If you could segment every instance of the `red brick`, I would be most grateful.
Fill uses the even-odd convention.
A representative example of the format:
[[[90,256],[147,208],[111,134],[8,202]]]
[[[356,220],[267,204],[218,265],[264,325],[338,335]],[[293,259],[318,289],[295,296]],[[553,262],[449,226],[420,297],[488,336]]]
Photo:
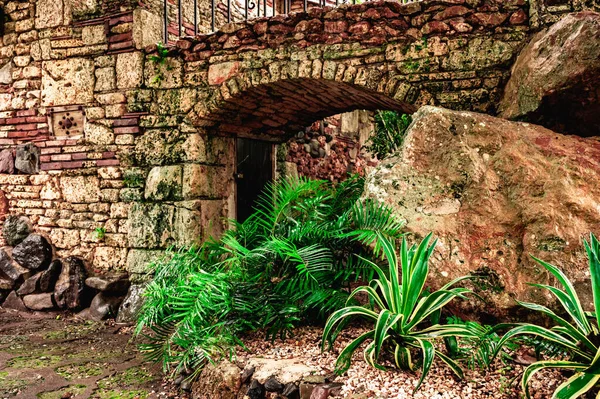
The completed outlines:
[[[118,50],[120,49],[133,47],[133,41],[125,41],[127,42],[111,43],[109,46],[109,50]]]
[[[119,160],[115,159],[111,159],[107,160],[106,159],[104,160],[98,160],[97,162],[97,166],[116,166],[120,165],[120,164]]]
[[[106,159],[110,158],[114,158],[115,156],[115,152],[113,151],[107,151],[102,153],[102,158]]]
[[[71,155],[73,160],[83,160],[87,159],[87,154],[85,153],[72,153]]]
[[[73,161],[69,162],[61,162],[62,168],[67,169],[72,169],[79,168],[83,167],[83,161]]]
[[[52,155],[50,156],[52,161],[71,161],[71,154],[59,154],[55,155]]]
[[[130,126],[132,127],[123,127],[115,128],[114,131],[115,134],[130,134],[139,133],[140,130],[139,127],[135,126]]]
[[[8,132],[8,138],[25,138],[28,136],[27,131],[10,131],[12,132]]]
[[[37,130],[37,124],[21,124],[16,126],[17,130]]]
[[[28,109],[30,110],[26,110],[18,111],[17,114],[18,117],[29,116],[35,116],[36,114],[36,109]]]
[[[53,154],[57,154],[61,152],[61,149],[58,147],[53,147],[49,148],[45,148],[41,149],[41,153],[42,155]]]
[[[49,155],[41,155],[40,157],[40,161],[43,162],[50,162],[51,160],[51,156]]]
[[[15,118],[9,118],[6,120],[6,124],[12,125],[13,124],[17,124],[26,123],[26,118],[22,117],[19,117]]]
[[[62,164],[59,162],[52,162],[48,163],[42,163],[41,166],[41,170],[53,170],[62,169]]]
[[[136,118],[133,118],[129,119],[125,119],[115,120],[113,124],[114,127],[133,126],[134,126],[138,125],[138,121]]]
[[[43,116],[31,116],[33,117],[28,117],[26,118],[26,122],[31,123],[44,123],[48,122],[48,121],[47,117]]]
[[[109,43],[123,42],[130,41],[133,39],[133,34],[132,32],[128,32],[126,33],[115,35],[111,35],[108,39]]]

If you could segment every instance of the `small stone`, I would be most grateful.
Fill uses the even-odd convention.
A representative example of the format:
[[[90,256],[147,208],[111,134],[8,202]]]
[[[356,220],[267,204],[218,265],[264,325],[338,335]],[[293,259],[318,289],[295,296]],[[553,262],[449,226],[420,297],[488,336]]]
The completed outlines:
[[[15,169],[14,166],[14,159],[13,154],[11,150],[4,150],[0,151],[0,173],[7,174],[13,174]]]
[[[4,278],[0,277],[0,291],[4,291],[11,290],[14,288],[15,284],[15,282],[7,278]]]
[[[249,398],[250,399],[264,399],[265,397],[265,390],[263,386],[258,381],[254,379],[251,383],[246,394]]]
[[[62,309],[69,309],[73,310],[81,308],[85,301],[84,295],[86,287],[85,284],[86,271],[82,260],[75,257],[69,257],[64,260],[62,269],[55,287],[54,293],[57,306]]]
[[[90,277],[86,279],[85,284],[89,287],[102,292],[109,293],[116,295],[122,295],[126,294],[129,288],[130,284],[129,280],[127,278],[127,274],[121,273],[119,274]]]
[[[14,282],[21,282],[30,276],[30,271],[22,267],[13,261],[5,249],[0,249],[0,271],[9,279]]]
[[[240,378],[241,378],[241,382],[242,384],[246,384],[250,379],[254,373],[255,371],[255,367],[248,367],[243,370],[243,371]]]
[[[265,381],[264,386],[265,390],[269,392],[280,392],[284,389],[284,385],[280,383],[277,379],[273,378],[270,378]]]
[[[120,307],[116,321],[120,323],[125,322],[132,322],[136,320],[137,315],[143,304],[144,299],[143,295],[145,287],[141,285],[132,285],[129,289],[128,293]]]
[[[29,310],[25,306],[22,300],[17,294],[15,291],[12,291],[7,297],[2,306],[5,309],[11,309],[19,311],[25,311]]]
[[[14,260],[20,265],[30,270],[45,269],[50,263],[52,259],[52,248],[45,238],[36,234],[31,234],[13,249],[12,254]]]
[[[3,235],[8,245],[13,246],[13,247],[21,243],[24,239],[28,237],[31,232],[31,224],[29,220],[26,216],[14,215],[8,215],[3,225]]]
[[[19,288],[16,293],[21,296],[32,294],[38,289],[40,277],[41,277],[41,273],[40,273],[28,278]]]
[[[185,379],[181,382],[180,386],[180,389],[184,391],[189,392],[191,389],[191,383],[189,379]]]
[[[92,301],[89,309],[89,313],[92,320],[96,321],[100,321],[112,317],[116,317],[118,312],[119,307],[123,300],[123,296],[109,296],[102,292],[96,295]]]
[[[39,290],[42,292],[50,292],[54,290],[56,282],[60,274],[62,268],[62,264],[60,260],[53,260],[50,264],[47,270],[43,271],[41,274],[39,282]]]
[[[21,172],[27,174],[35,174],[39,172],[40,152],[39,148],[35,144],[31,143],[26,144],[17,146],[16,156],[15,163],[15,168]]]
[[[23,302],[26,307],[32,310],[46,310],[53,309],[55,306],[52,293],[44,293],[40,294],[27,295],[23,298]]]
[[[300,393],[299,389],[297,385],[293,383],[287,383],[281,395],[288,399],[299,399],[300,395]]]

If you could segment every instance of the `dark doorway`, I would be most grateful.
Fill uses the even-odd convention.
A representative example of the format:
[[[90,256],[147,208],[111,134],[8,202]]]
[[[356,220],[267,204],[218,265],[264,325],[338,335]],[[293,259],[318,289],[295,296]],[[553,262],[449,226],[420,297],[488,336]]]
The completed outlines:
[[[256,200],[261,193],[266,184],[273,179],[273,144],[268,142],[241,138],[237,138],[237,163],[236,171],[237,193],[237,218],[238,222],[242,222],[250,216]]]

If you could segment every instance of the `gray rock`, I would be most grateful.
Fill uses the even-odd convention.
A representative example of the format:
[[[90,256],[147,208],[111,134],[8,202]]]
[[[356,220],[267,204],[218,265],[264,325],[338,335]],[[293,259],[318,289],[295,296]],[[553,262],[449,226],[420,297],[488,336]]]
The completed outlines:
[[[22,267],[12,260],[6,249],[0,249],[0,271],[9,279],[14,282],[18,282],[19,283],[26,279],[30,277],[31,273],[29,270]]]
[[[280,392],[284,389],[284,385],[281,383],[275,378],[271,377],[265,381],[264,386],[265,390],[269,392]]]
[[[23,302],[26,307],[31,310],[47,310],[52,309],[56,306],[53,300],[53,293],[43,293],[41,294],[37,294],[27,295],[23,297]]]
[[[4,150],[0,151],[0,173],[7,174],[13,174],[15,170],[14,163],[14,159],[12,151],[7,149],[8,150]]]
[[[26,144],[17,146],[15,164],[15,168],[21,172],[27,174],[35,174],[39,172],[40,156],[40,150],[35,144],[31,143]]]
[[[283,393],[282,391],[282,396],[288,399],[299,399],[300,395],[299,394],[299,390],[298,386],[294,383],[288,383],[284,388]]]
[[[7,85],[12,84],[13,80],[12,62],[10,61],[3,65],[0,69],[0,84]]]
[[[52,259],[52,247],[44,237],[36,234],[31,234],[13,249],[12,254],[14,260],[20,265],[30,270],[35,270],[44,269],[48,267]]]
[[[29,278],[18,288],[17,293],[18,295],[23,296],[35,293],[38,288],[41,275],[41,273],[39,273]]]
[[[116,317],[117,315],[120,304],[123,302],[123,296],[111,296],[104,293],[100,291],[94,298],[91,303],[89,310],[89,314],[92,320],[99,321],[104,320],[111,317]]]
[[[47,270],[43,271],[41,274],[39,282],[39,290],[42,292],[50,292],[54,290],[56,282],[60,274],[62,268],[62,264],[60,260],[53,260],[50,264]]]
[[[144,300],[143,294],[145,290],[145,285],[132,285],[129,289],[128,293],[120,307],[116,321],[119,322],[131,322],[136,321],[139,312],[143,304]]]
[[[5,309],[11,309],[19,311],[25,311],[29,310],[25,306],[21,298],[17,295],[15,291],[12,291],[7,297],[2,306]]]
[[[246,384],[250,379],[254,373],[256,368],[254,367],[245,367],[241,374],[241,382],[242,384]]]
[[[260,382],[256,380],[252,380],[252,381],[245,396],[249,397],[251,399],[264,399],[266,394],[265,390],[263,386]]]
[[[82,260],[75,257],[68,257],[63,262],[62,269],[54,289],[54,296],[57,306],[62,309],[68,309],[73,310],[80,309],[86,301],[85,293],[86,289],[85,283],[86,271]]]
[[[87,286],[96,290],[115,295],[122,295],[126,294],[129,288],[130,284],[126,274],[122,273],[110,275],[100,276],[96,276],[87,278],[85,282]]]
[[[30,235],[31,231],[31,224],[29,220],[26,216],[18,215],[8,215],[3,225],[3,235],[8,245],[13,247],[17,245]]]

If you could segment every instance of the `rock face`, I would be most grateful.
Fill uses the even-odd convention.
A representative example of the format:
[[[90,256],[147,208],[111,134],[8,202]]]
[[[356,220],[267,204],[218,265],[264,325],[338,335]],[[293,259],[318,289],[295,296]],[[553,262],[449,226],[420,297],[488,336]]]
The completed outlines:
[[[15,246],[22,242],[24,239],[28,237],[31,232],[31,224],[28,218],[24,216],[14,215],[7,216],[2,228],[4,238],[10,246]]]
[[[569,15],[547,29],[537,34],[521,52],[513,68],[512,75],[506,87],[504,96],[500,105],[501,116],[510,119],[525,119],[559,131],[586,136],[598,135],[600,131],[600,39],[600,14],[589,11]]]
[[[109,317],[116,317],[119,307],[123,300],[123,297],[115,296],[111,296],[101,292],[95,296],[91,303],[89,310],[89,314],[91,318],[96,321],[100,321],[105,319]]]
[[[116,321],[119,322],[132,322],[136,320],[137,315],[143,304],[144,299],[143,295],[144,291],[144,287],[143,283],[138,285],[132,285],[129,290],[119,309],[118,315]]]
[[[61,272],[62,264],[60,260],[55,260],[50,263],[48,268],[40,274],[39,285],[39,290],[42,292],[50,292],[54,290],[56,282]]]
[[[24,279],[29,277],[31,273],[29,270],[25,269],[14,262],[6,251],[5,249],[0,249],[0,271],[10,280],[14,283],[20,282]]]
[[[125,295],[127,292],[131,282],[127,278],[127,274],[122,274],[117,274],[101,276],[96,276],[87,278],[85,282],[87,286],[96,290],[101,291],[108,294],[119,295]]]
[[[387,159],[368,175],[366,196],[376,198],[392,206],[407,222],[406,230],[421,238],[431,231],[440,239],[433,256],[429,284],[437,288],[455,277],[472,274],[489,277],[474,283],[476,291],[487,300],[487,305],[476,300],[463,305],[462,310],[473,311],[469,306],[478,306],[479,310],[492,316],[506,316],[508,310],[516,306],[514,299],[550,303],[545,294],[528,286],[529,282],[548,283],[550,276],[531,259],[530,254],[561,267],[580,289],[586,308],[591,305],[587,262],[581,239],[592,231],[600,235],[600,163],[600,139],[560,135],[539,126],[513,122],[468,112],[457,112],[431,107],[423,107],[414,116],[414,121],[407,133],[404,147],[396,157]]]
[[[36,234],[30,235],[13,249],[12,254],[14,260],[20,265],[30,270],[44,269],[49,265],[52,259],[52,247],[44,237]]]
[[[54,308],[54,304],[52,296],[52,293],[43,293],[41,294],[37,294],[27,295],[23,297],[23,302],[25,306],[29,309],[34,310],[48,310]]]
[[[21,172],[27,174],[35,174],[39,172],[40,156],[40,151],[38,147],[32,143],[17,146],[15,162],[15,168]]]
[[[241,384],[240,376],[241,370],[236,365],[226,361],[216,364],[208,364],[203,370],[200,376],[192,387],[195,399],[205,398],[224,399],[237,399]]]
[[[13,174],[14,172],[14,160],[13,155],[11,150],[4,150],[0,151],[0,173]],[[0,84],[1,82],[1,71],[0,73]]]
[[[54,296],[57,306],[63,309],[69,309],[73,310],[81,308],[84,304],[85,300],[84,292],[86,287],[85,284],[86,272],[82,260],[74,257],[69,257],[64,260],[62,270],[55,286]]]

